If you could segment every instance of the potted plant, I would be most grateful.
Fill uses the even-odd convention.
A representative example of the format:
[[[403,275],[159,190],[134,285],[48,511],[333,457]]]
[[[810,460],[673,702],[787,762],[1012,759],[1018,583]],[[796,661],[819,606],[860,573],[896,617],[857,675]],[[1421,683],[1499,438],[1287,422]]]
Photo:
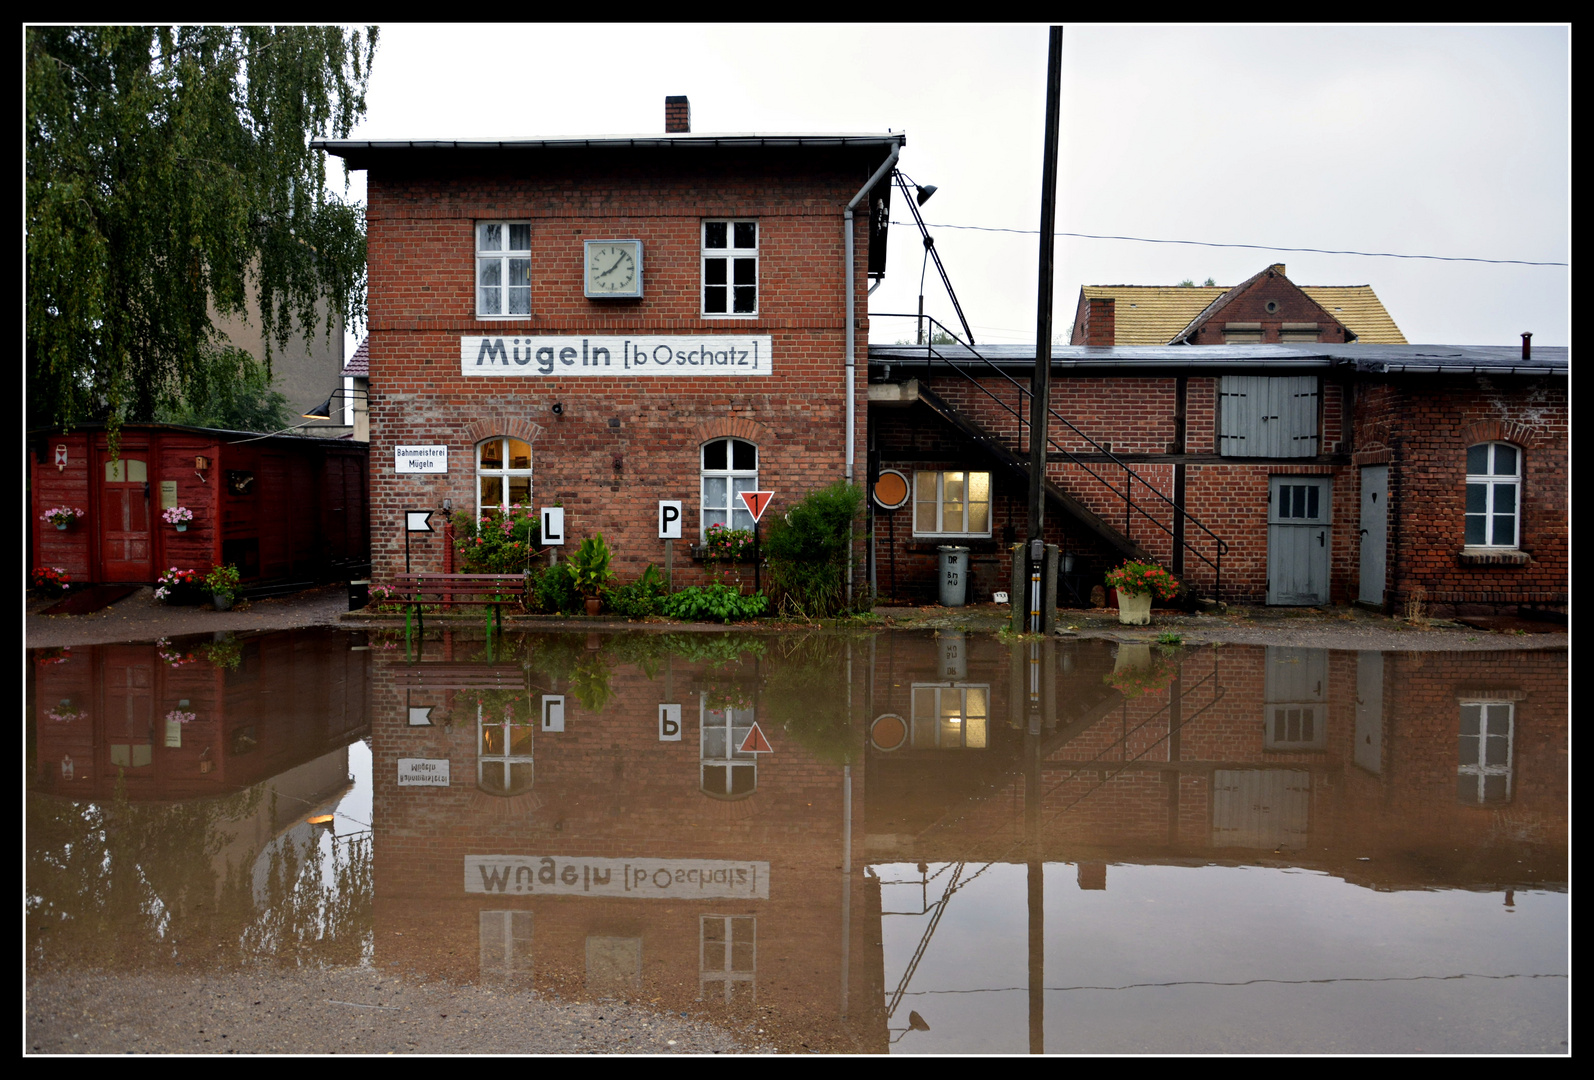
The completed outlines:
[[[224,611],[231,609],[239,584],[239,571],[233,564],[215,565],[204,579],[204,586],[210,590],[215,610]]]
[[[1154,563],[1128,561],[1108,572],[1105,578],[1107,586],[1117,591],[1120,624],[1144,625],[1149,623],[1153,595],[1163,599],[1170,599],[1178,594],[1179,584],[1172,574]]]
[[[57,567],[36,567],[32,572],[32,585],[49,596],[61,596],[70,589],[70,575],[65,569]]]
[[[181,569],[173,565],[157,579],[157,587],[154,594],[155,598],[173,605],[192,604],[201,600],[194,595],[198,590],[197,585],[198,577],[196,569]]]
[[[49,509],[41,515],[41,520],[53,525],[59,530],[65,531],[73,522],[85,515],[85,510],[63,506]]]
[[[609,581],[611,552],[601,532],[583,540],[571,560],[575,589],[584,597],[586,613],[594,616],[599,613],[601,602],[599,594]]]
[[[188,524],[192,519],[193,515],[191,510],[182,506],[174,506],[163,511],[162,516],[166,522],[173,525],[178,532],[183,532],[187,530]]]

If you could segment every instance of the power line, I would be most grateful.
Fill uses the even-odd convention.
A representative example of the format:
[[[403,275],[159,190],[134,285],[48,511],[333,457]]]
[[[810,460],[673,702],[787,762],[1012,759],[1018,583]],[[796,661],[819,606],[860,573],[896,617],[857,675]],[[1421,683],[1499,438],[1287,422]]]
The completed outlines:
[[[1060,237],[1131,241],[1135,242],[1288,252],[1295,252],[1444,261],[1456,261],[1537,266],[1569,266],[1566,262],[1460,257],[1297,247],[1234,243],[1227,243],[1112,235],[1104,235],[1057,231],[1054,235]],[[967,225],[935,224],[926,222],[927,227],[946,229],[1039,235],[1039,230],[1018,229]],[[892,220],[891,225],[915,225],[911,222],[901,222]]]

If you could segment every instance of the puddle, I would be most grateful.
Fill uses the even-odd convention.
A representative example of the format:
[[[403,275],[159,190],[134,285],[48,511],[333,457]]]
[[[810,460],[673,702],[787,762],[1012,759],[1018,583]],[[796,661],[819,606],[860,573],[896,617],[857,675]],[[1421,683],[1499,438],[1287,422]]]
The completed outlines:
[[[663,633],[472,636],[436,631],[417,647],[397,635],[318,629],[31,652],[27,736],[27,968],[204,971],[241,964],[336,964],[576,998],[612,998],[716,1021],[788,1050],[883,1053],[1565,1053],[1568,1036],[1567,670],[1565,653],[1376,653],[1238,646],[1173,649],[1086,640],[1012,645],[955,632],[785,635]]]

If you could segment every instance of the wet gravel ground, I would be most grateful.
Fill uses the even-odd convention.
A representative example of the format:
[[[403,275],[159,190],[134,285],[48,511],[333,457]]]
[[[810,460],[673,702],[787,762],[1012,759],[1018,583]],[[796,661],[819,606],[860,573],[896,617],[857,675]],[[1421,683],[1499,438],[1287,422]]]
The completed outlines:
[[[367,969],[275,969],[196,975],[77,972],[28,980],[24,1051],[29,1054],[530,1054],[673,1054],[772,1053],[773,1048],[739,1039],[725,1030],[675,1014],[659,1014],[618,1002],[568,1003],[544,1000],[528,991],[400,979]]]

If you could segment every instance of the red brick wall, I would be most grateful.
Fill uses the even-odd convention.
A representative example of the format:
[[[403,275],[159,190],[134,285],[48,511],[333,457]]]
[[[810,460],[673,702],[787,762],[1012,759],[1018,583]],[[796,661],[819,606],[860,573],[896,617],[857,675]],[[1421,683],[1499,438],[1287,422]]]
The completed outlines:
[[[699,579],[683,547],[699,539],[700,444],[733,433],[759,444],[759,487],[776,493],[769,513],[777,515],[806,492],[843,478],[845,466],[845,341],[842,209],[879,162],[812,151],[794,157],[712,157],[709,151],[596,171],[599,164],[538,166],[449,176],[374,168],[369,187],[370,332],[373,561],[378,580],[403,568],[402,510],[453,502],[456,509],[474,507],[474,443],[493,433],[533,438],[533,504],[564,504],[570,544],[601,530],[610,542],[620,581],[665,556],[656,528],[657,499],[677,498],[686,502],[684,540],[675,557],[677,585]],[[458,373],[460,336],[512,334],[767,334],[773,336],[773,375],[757,379],[652,377],[621,389],[592,379],[464,378]],[[708,216],[759,220],[759,313],[756,319],[705,319],[700,316],[700,221]],[[490,218],[532,222],[532,317],[518,320],[476,320],[474,313],[474,222]],[[582,295],[582,241],[636,237],[644,243],[645,297],[638,301],[591,302]],[[447,477],[394,476],[393,449],[399,444],[441,444],[450,449]],[[855,219],[859,367],[865,363],[867,230],[863,214]],[[862,482],[865,439],[864,376],[859,372],[856,413],[857,480]],[[430,551],[416,569],[440,568],[442,553]]]

